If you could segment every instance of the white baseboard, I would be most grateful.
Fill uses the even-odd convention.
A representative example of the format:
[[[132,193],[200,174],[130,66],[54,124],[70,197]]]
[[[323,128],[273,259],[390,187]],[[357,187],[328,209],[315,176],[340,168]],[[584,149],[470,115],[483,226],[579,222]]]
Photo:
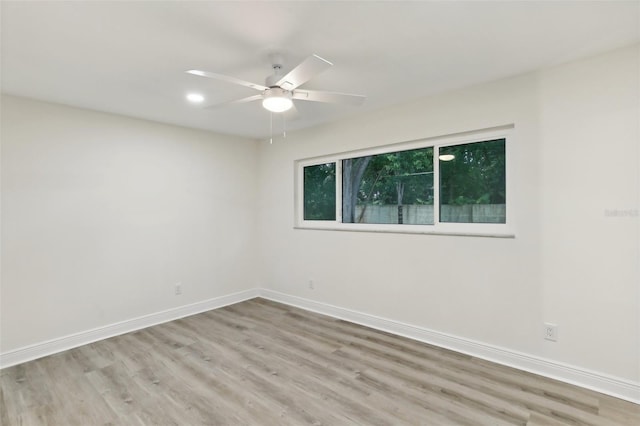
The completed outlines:
[[[383,318],[372,315],[266,289],[259,289],[259,296],[271,300],[355,323],[462,353],[578,386],[632,402],[640,404],[640,382],[634,382],[562,363],[499,347]]]
[[[0,354],[0,369],[22,363],[111,337],[192,315],[251,299],[257,297],[259,293],[259,289],[251,289],[190,304],[147,315],[62,337],[10,351]]]

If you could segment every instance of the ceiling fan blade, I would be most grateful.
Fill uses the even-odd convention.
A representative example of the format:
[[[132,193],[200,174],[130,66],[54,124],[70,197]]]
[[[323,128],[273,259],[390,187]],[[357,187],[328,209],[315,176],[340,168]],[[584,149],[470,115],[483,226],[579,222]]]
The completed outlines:
[[[329,68],[334,64],[314,54],[309,57],[280,79],[274,84],[284,89],[291,91],[309,80],[316,75]]]
[[[347,104],[357,106],[362,104],[366,98],[366,96],[354,94],[350,94],[334,92],[306,90],[295,90],[292,95],[293,99],[319,102],[334,103]]]
[[[256,90],[263,91],[268,89],[267,87],[262,85],[245,81],[237,78],[211,72],[199,70],[187,70],[186,73],[198,76],[220,80],[235,84],[236,84],[251,88]]]
[[[208,109],[214,109],[225,106],[246,103],[258,100],[262,100],[264,96],[260,95],[254,95],[249,97],[243,98],[236,100],[219,103],[214,104],[204,105],[203,108]]]

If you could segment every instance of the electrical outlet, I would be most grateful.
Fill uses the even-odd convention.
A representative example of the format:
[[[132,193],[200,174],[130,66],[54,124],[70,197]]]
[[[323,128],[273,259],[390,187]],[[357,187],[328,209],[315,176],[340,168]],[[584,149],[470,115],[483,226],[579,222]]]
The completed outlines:
[[[554,342],[558,340],[558,326],[555,324],[548,323],[544,323],[543,336],[545,340],[554,341]]]
[[[310,290],[314,290],[315,286],[315,285],[314,281],[310,279],[308,282],[308,286]]]
[[[181,295],[182,293],[182,284],[183,283],[179,282],[175,284],[175,289],[174,287],[175,293],[175,295]]]

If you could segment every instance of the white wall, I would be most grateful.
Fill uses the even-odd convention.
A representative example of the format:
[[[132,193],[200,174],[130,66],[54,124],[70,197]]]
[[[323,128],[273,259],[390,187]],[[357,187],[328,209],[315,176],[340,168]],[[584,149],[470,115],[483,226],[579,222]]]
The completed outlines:
[[[549,70],[485,84],[362,115],[352,119],[289,135],[287,139],[260,146],[262,286],[276,291],[406,323],[634,382],[640,381],[640,348],[639,240],[638,217],[606,217],[605,209],[638,209],[639,185],[639,50],[637,46]],[[515,123],[514,193],[516,226],[516,239],[366,233],[293,229],[294,160],[404,141],[492,127]],[[559,342],[542,340],[542,324],[546,321],[559,324]],[[315,291],[307,287],[309,278],[315,281]]]
[[[257,280],[255,261],[257,174],[257,145],[252,141],[8,96],[2,96],[2,226],[1,351],[5,353],[26,346],[255,287]],[[175,282],[183,282],[183,295],[174,295]]]

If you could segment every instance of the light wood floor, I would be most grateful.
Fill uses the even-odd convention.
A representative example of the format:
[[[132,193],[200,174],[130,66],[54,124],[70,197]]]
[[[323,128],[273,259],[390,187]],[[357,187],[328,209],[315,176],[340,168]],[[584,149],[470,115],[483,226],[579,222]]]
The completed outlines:
[[[439,425],[640,425],[640,406],[579,388],[382,332],[261,299],[249,301],[98,342],[3,370],[0,374],[0,424],[7,425]]]

